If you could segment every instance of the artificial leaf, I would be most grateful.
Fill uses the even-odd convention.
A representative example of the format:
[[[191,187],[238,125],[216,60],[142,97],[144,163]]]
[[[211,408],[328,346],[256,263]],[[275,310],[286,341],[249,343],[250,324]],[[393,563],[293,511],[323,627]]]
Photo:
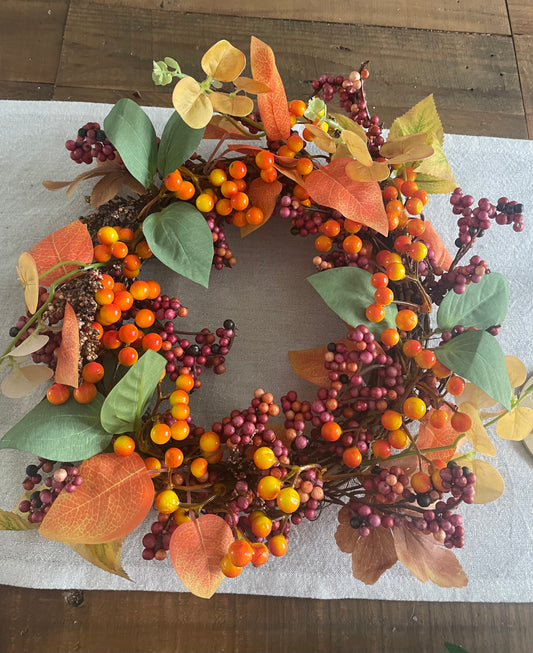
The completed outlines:
[[[304,379],[318,386],[325,386],[330,381],[329,376],[329,371],[325,369],[324,364],[325,360],[324,358],[327,351],[327,344],[319,347],[302,350],[293,350],[288,352],[288,356],[289,362],[295,374]],[[354,349],[356,344],[353,340],[343,339],[336,344],[342,343],[348,350]]]
[[[34,529],[34,528],[39,525],[30,523],[27,518],[15,513],[2,510],[0,510],[0,531],[4,530],[7,531],[22,531]]]
[[[360,182],[366,182],[381,181],[388,178],[390,175],[390,169],[387,163],[374,161],[371,166],[365,166],[360,161],[351,160],[346,164],[345,171],[347,176],[352,180]]]
[[[320,120],[326,115],[328,107],[326,103],[320,97],[314,96],[308,101],[307,106],[305,110],[303,115],[311,121]]]
[[[112,389],[107,396],[101,408],[101,422],[103,427],[108,433],[117,434],[138,431],[141,425],[141,419],[164,372],[166,363],[164,357],[152,350],[147,350]]]
[[[196,150],[204,134],[204,129],[193,129],[185,122],[178,112],[174,112],[167,122],[163,130],[158,150],[158,169],[163,178],[168,174],[174,171],[187,161]]]
[[[230,95],[226,93],[214,92],[209,94],[208,98],[213,106],[214,110],[224,114],[228,114],[234,116],[245,116],[251,113],[254,107],[253,101],[248,97],[244,95]]]
[[[525,439],[533,430],[533,409],[526,406],[517,405],[508,413],[499,418],[496,425],[496,432],[499,437],[507,440],[520,441]]]
[[[247,192],[250,202],[250,206],[258,207],[263,213],[264,219],[260,225],[252,225],[248,224],[241,228],[241,237],[245,237],[257,229],[261,227],[269,220],[273,213],[280,193],[283,187],[277,179],[270,183],[264,182],[259,176],[248,185]]]
[[[258,106],[265,132],[269,140],[285,140],[289,137],[291,128],[290,118],[284,86],[276,66],[274,54],[272,48],[252,35],[250,52],[252,75],[254,80],[268,86],[271,90],[267,93],[258,94],[257,99]]]
[[[345,172],[346,164],[352,160],[340,158],[335,160],[323,167],[310,173],[305,179],[305,187],[314,201],[325,206],[338,210],[348,219],[370,227],[379,233],[386,236],[388,232],[388,220],[384,207],[380,189],[377,183],[365,183],[352,180]]]
[[[179,201],[171,204],[159,212],[150,214],[143,222],[143,233],[153,254],[163,263],[172,270],[208,288],[213,255],[213,242],[211,232],[204,217],[197,209],[187,202]]]
[[[131,580],[122,567],[121,560],[121,551],[124,538],[120,538],[107,542],[94,544],[78,543],[72,543],[67,545],[79,555],[90,563],[103,570],[121,577],[127,580]]]
[[[27,252],[23,252],[19,257],[17,269],[17,273],[22,286],[23,287],[25,303],[30,314],[34,314],[37,309],[39,297],[39,275],[36,263],[32,255]]]
[[[114,106],[104,120],[104,129],[108,138],[115,147],[129,172],[147,189],[152,183],[157,166],[157,139],[153,125],[146,113],[132,100],[128,98],[122,98]]]
[[[418,161],[429,157],[433,155],[434,151],[431,146],[426,144],[427,133],[419,133],[398,137],[394,139],[389,138],[385,144],[380,148],[380,155],[388,159],[388,164],[397,164]]]
[[[202,129],[208,124],[213,114],[213,106],[202,90],[199,84],[194,78],[188,76],[181,79],[175,86],[172,97],[173,106],[184,121],[188,126],[194,129]]]
[[[523,362],[519,358],[509,355],[505,357],[505,364],[511,387],[512,388],[516,388],[521,386],[525,383],[527,376],[527,371]]]
[[[473,383],[466,383],[465,388],[461,396],[461,401],[469,403],[478,409],[488,408],[493,406],[498,402],[495,400]]]
[[[447,293],[438,309],[437,318],[438,327],[443,331],[452,330],[454,326],[460,324],[466,327],[475,327],[479,329],[486,329],[492,326],[502,324],[507,313],[509,301],[509,283],[505,276],[499,273],[490,273],[482,277],[480,283],[470,283],[463,294],[458,294],[452,291]]]
[[[386,328],[395,328],[395,322],[396,308],[391,305],[385,307],[385,317],[380,323],[369,322],[366,317],[366,308],[374,302],[375,289],[370,282],[371,274],[364,270],[354,267],[341,267],[322,271],[307,278],[307,280],[319,294],[326,303],[340,318],[353,327],[365,323],[373,333],[379,334]]]
[[[18,357],[23,357],[31,354],[39,350],[46,345],[49,340],[49,337],[34,331],[31,335],[9,352],[9,356]]]
[[[497,340],[485,331],[476,330],[462,333],[433,351],[441,363],[460,376],[470,381],[479,387],[509,410],[511,406],[511,389],[505,366],[505,360],[503,352]]]
[[[239,89],[252,94],[267,93],[271,91],[270,87],[263,83],[248,77],[240,76],[233,80],[233,84]]]
[[[49,379],[53,376],[53,370],[46,366],[42,365],[29,365],[22,367],[15,365],[9,375],[4,378],[0,386],[1,391],[6,397],[13,398],[19,398],[27,396],[40,385]],[[0,448],[2,448],[3,439],[0,443]]]
[[[500,474],[489,462],[476,458],[468,462],[468,466],[476,476],[474,502],[476,504],[483,504],[491,502],[497,499],[503,494],[505,486],[503,478]]]
[[[74,387],[78,387],[79,383],[79,368],[80,352],[79,329],[78,321],[75,313],[69,302],[66,302],[65,306],[60,346],[57,351],[57,363],[55,375],[55,382]]]
[[[108,446],[111,436],[102,427],[100,420],[100,411],[104,400],[102,394],[97,394],[95,399],[89,404],[80,404],[71,397],[65,404],[53,405],[45,398],[20,420],[16,425],[12,427],[0,441],[0,449],[15,449],[28,452],[52,460],[81,460],[99,453]]]
[[[367,167],[372,166],[373,161],[368,149],[366,135],[363,140],[359,135],[352,131],[344,130],[341,134],[342,139],[347,146],[350,154],[362,164]]]
[[[434,452],[426,452],[423,450],[438,447],[442,447],[454,444],[458,434],[451,426],[450,422],[453,411],[447,404],[443,404],[441,409],[447,413],[449,418],[447,424],[443,427],[439,429],[434,427],[431,423],[431,416],[435,409],[430,409],[421,420],[417,440],[417,445],[420,450],[424,451],[424,455],[431,460],[442,460],[447,461],[451,459],[456,450],[456,446],[452,446],[448,449]]]
[[[343,114],[339,114],[333,113],[332,117],[342,130],[346,130],[354,133],[359,136],[359,138],[366,142],[367,136],[366,132],[363,127],[353,120],[347,116]]]
[[[450,254],[430,221],[426,219],[425,222],[425,228],[422,239],[432,250],[437,264],[446,271],[448,270],[452,262],[452,258]]]
[[[96,455],[84,461],[79,469],[84,482],[71,494],[64,492],[60,493],[43,520],[39,532],[46,538],[72,544],[101,544],[124,537],[142,523],[152,506],[154,493],[153,485],[143,460],[136,452],[124,458],[113,453]]]
[[[305,181],[301,175],[297,172],[296,168],[288,168],[282,165],[278,164],[275,159],[273,166],[278,172],[292,180],[296,183],[303,187],[305,186]]]
[[[193,594],[202,598],[210,598],[215,592],[224,578],[220,567],[221,562],[234,538],[230,526],[219,516],[212,514],[204,514],[197,518],[182,524],[174,531],[170,543],[170,557],[175,570],[178,576],[187,589]]]
[[[255,139],[256,136],[248,133],[236,127],[236,125],[223,115],[215,114],[211,119],[205,129],[203,139],[219,139],[223,138],[248,139]]]
[[[246,63],[246,58],[243,52],[233,46],[226,40],[220,40],[208,49],[201,59],[201,66],[204,72],[209,76],[223,82],[229,82],[237,78],[244,68]]]
[[[145,191],[145,187],[126,169],[116,163],[113,167],[109,167],[106,172],[98,182],[94,186],[90,196],[90,203],[93,208],[97,208],[116,196],[122,187],[126,186],[141,196]]]
[[[390,140],[398,139],[400,137],[424,133],[428,135],[424,142],[431,144],[437,143],[442,145],[444,134],[441,122],[437,112],[434,100],[433,95],[431,94],[419,102],[403,115],[395,119],[391,127],[388,138]]]
[[[438,544],[431,534],[427,535],[417,530],[412,529],[406,526],[393,527],[394,543],[398,560],[421,582],[431,581],[441,587],[463,587],[467,585],[468,579],[454,553]]]
[[[65,261],[75,261],[85,265],[93,261],[93,245],[90,235],[86,226],[78,220],[69,224],[50,234],[31,249],[30,253],[35,260],[40,276],[54,266]],[[40,283],[48,287],[56,280],[67,273],[75,270],[77,265],[63,264],[40,278]]]
[[[472,426],[465,434],[468,440],[469,440],[476,451],[483,455],[491,457],[495,456],[497,452],[495,447],[490,438],[481,420],[478,409],[467,402],[462,402],[459,406],[459,411],[468,415],[472,421]]]
[[[449,182],[455,188],[457,185],[455,178],[443,151],[442,146],[434,142],[430,145],[433,147],[434,151],[433,155],[421,162],[417,170],[417,185],[418,183],[418,173],[421,175],[430,175]]]
[[[313,144],[323,151],[330,153],[334,153],[336,150],[336,144],[333,138],[319,126],[310,124],[305,127],[313,136]]]
[[[417,185],[423,190],[430,194],[448,193],[452,192],[457,187],[457,183],[454,178],[450,179],[442,178],[433,175],[421,173],[417,171]]]
[[[66,197],[70,197],[80,182],[91,178],[104,175],[107,171],[109,169],[116,166],[115,161],[107,161],[97,165],[97,168],[92,168],[85,171],[76,176],[73,181],[56,181],[46,180],[42,182],[43,186],[48,190],[55,191],[67,187]]]

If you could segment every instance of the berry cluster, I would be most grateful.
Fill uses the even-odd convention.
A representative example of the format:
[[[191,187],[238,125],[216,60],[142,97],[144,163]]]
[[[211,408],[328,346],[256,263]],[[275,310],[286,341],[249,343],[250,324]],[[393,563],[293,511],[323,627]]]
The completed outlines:
[[[118,155],[118,153],[107,137],[105,133],[97,122],[89,122],[79,129],[76,140],[67,140],[65,144],[66,149],[70,152],[70,156],[73,162],[91,164],[95,158],[100,162],[104,162],[108,160],[114,160]]]

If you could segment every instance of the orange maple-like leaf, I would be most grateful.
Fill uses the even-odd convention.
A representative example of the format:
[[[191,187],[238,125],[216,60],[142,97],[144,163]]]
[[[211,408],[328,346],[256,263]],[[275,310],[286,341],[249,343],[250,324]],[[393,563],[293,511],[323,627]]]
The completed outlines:
[[[429,410],[426,414],[420,421],[420,426],[417,441],[417,445],[420,450],[451,445],[455,442],[458,434],[451,426],[451,419],[453,412],[451,408],[445,404],[439,409],[445,411],[448,415],[449,419],[446,425],[439,429],[431,426],[430,419],[434,409]],[[440,459],[446,461],[450,460],[455,453],[457,447],[451,447],[448,449],[436,452],[428,452],[423,454],[428,458],[432,460]]]
[[[467,585],[468,579],[454,553],[437,543],[432,534],[425,534],[420,531],[412,529],[406,526],[393,527],[394,544],[398,560],[421,582],[431,581],[441,587],[463,587]]]
[[[312,383],[321,386],[327,386],[330,382],[329,373],[324,366],[324,358],[327,351],[327,344],[319,347],[302,350],[293,350],[288,352],[288,356],[289,362],[295,374]],[[343,339],[336,344],[343,344],[350,351],[356,347],[356,343],[348,339]]]
[[[425,219],[425,229],[421,239],[427,243],[433,249],[438,266],[439,265],[446,271],[448,270],[452,262],[452,257],[442,241],[440,237],[429,220]]]
[[[193,594],[202,598],[210,598],[214,593],[224,578],[221,568],[221,562],[234,538],[231,528],[221,517],[211,514],[205,514],[194,520],[181,524],[173,533],[170,544],[170,557],[175,570],[178,576],[187,589]]]
[[[263,222],[259,225],[254,225],[248,224],[241,228],[241,236],[243,237],[251,233],[265,224],[269,219],[273,213],[280,193],[283,187],[281,183],[277,180],[269,183],[265,182],[259,177],[251,182],[247,188],[247,192],[250,202],[250,206],[258,207],[263,213]]]
[[[39,274],[64,261],[75,261],[85,264],[91,263],[93,259],[93,248],[92,241],[86,226],[78,220],[76,220],[49,235],[32,248],[29,252],[35,260]],[[76,269],[76,265],[61,265],[40,279],[40,283],[47,286],[65,274]]]
[[[261,93],[256,96],[261,119],[267,136],[270,140],[288,139],[291,127],[286,95],[282,81],[276,66],[274,53],[270,47],[252,35],[251,40],[250,57],[253,80],[265,84],[271,89],[269,93]]]
[[[305,187],[314,201],[325,206],[338,210],[348,219],[365,225],[386,236],[388,232],[388,222],[378,182],[361,182],[353,180],[346,174],[345,168],[350,159],[346,158],[339,158],[319,169],[311,172],[306,178]]]
[[[63,324],[61,334],[61,343],[57,351],[57,365],[55,375],[55,382],[74,387],[78,387],[79,383],[79,359],[80,355],[79,346],[79,327],[76,315],[71,305],[67,302],[65,306]]]
[[[39,531],[45,538],[69,543],[100,544],[123,537],[140,525],[148,513],[153,503],[154,491],[152,482],[142,459],[136,452],[125,458],[112,453],[96,455],[82,463],[80,472],[83,482],[73,493],[62,492],[53,504],[42,523]]]

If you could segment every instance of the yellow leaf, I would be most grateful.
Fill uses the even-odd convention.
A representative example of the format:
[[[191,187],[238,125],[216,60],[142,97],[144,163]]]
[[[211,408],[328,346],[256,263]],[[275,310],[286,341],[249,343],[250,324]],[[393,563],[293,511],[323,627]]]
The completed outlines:
[[[6,397],[13,398],[20,398],[29,395],[39,385],[53,376],[53,370],[43,365],[30,365],[23,367],[15,366],[9,375],[4,378],[0,386],[1,391]]]
[[[372,166],[368,167],[363,165],[358,161],[350,161],[346,166],[345,171],[347,176],[356,181],[367,182],[381,181],[389,177],[390,173],[390,170],[387,164],[382,162],[373,162]]]
[[[436,143],[442,145],[444,137],[442,125],[435,106],[433,95],[431,94],[419,102],[403,115],[395,119],[391,127],[389,134],[389,140],[393,140],[403,136],[423,133],[427,133],[426,143],[432,145]]]
[[[499,403],[493,399],[482,390],[472,383],[466,383],[465,388],[461,396],[461,401],[467,402],[478,409],[489,408]]]
[[[246,92],[254,94],[267,93],[271,91],[270,87],[263,83],[247,77],[241,76],[233,80],[233,84],[239,89],[243,90]]]
[[[330,153],[334,153],[336,149],[336,145],[335,142],[330,135],[323,131],[323,129],[315,125],[308,124],[306,127],[309,132],[313,135],[313,143],[318,147],[324,151]]]
[[[332,114],[332,116],[335,121],[341,128],[341,130],[345,130],[350,131],[358,135],[361,140],[366,141],[367,138],[366,133],[363,127],[346,116],[342,114]]]
[[[445,179],[429,174],[417,173],[417,184],[419,188],[424,190],[430,194],[449,193],[453,191],[457,185],[455,179]]]
[[[496,431],[499,437],[506,440],[520,441],[524,439],[530,434],[533,429],[533,409],[519,405],[514,407],[511,411],[499,419],[496,426]]]
[[[33,257],[27,252],[23,252],[20,256],[18,261],[17,272],[18,276],[23,288],[26,307],[31,314],[35,313],[38,305],[39,295],[39,276],[37,266]]]
[[[525,365],[519,358],[510,355],[505,357],[505,364],[511,387],[515,388],[523,385],[527,377],[527,371]]]
[[[363,140],[355,133],[351,131],[345,130],[341,132],[342,139],[347,146],[350,154],[362,164],[367,167],[372,166],[373,160],[368,150],[366,138]]]
[[[228,94],[219,92],[214,92],[209,94],[208,98],[213,106],[214,109],[220,113],[236,116],[245,116],[252,112],[254,106],[253,101],[249,97],[242,95],[238,95],[232,96]]]
[[[483,455],[492,457],[496,455],[496,449],[485,429],[480,418],[478,409],[469,403],[461,403],[459,407],[459,411],[467,414],[472,420],[472,427],[465,434],[468,439],[476,450]]]
[[[338,158],[351,158],[351,154],[348,148],[345,144],[341,142],[337,146],[335,153],[332,154],[331,159],[332,161]]]
[[[432,175],[437,177],[442,180],[445,180],[457,186],[457,184],[452,171],[448,163],[441,145],[435,142],[430,145],[433,147],[434,151],[433,155],[423,161],[417,169],[417,173]]]
[[[244,68],[246,63],[246,58],[243,52],[233,46],[226,40],[220,40],[211,47],[204,55],[201,61],[201,66],[204,72],[209,76],[224,82],[229,82],[237,78]]]
[[[173,106],[181,117],[191,128],[200,129],[206,126],[210,120],[213,114],[213,108],[211,103],[201,89],[197,81],[191,77],[184,77],[175,86],[172,97]]]
[[[480,459],[474,459],[466,464],[476,476],[474,504],[482,504],[492,502],[502,495],[505,486],[504,481],[499,472],[489,463]]]
[[[106,543],[96,544],[80,544],[72,543],[67,545],[89,562],[103,570],[129,580],[131,580],[122,567],[121,560],[121,549],[124,538],[119,538]]]

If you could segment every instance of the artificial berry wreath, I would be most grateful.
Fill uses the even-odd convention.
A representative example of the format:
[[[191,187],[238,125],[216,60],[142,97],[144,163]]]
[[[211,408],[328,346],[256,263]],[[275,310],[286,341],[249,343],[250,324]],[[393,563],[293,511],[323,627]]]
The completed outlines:
[[[1,386],[7,397],[21,397],[53,377],[45,398],[1,439],[0,448],[32,452],[39,460],[25,469],[24,496],[12,512],[0,511],[0,529],[38,529],[42,536],[67,543],[88,560],[121,576],[121,541],[155,509],[151,530],[142,537],[142,558],[171,561],[184,586],[199,596],[211,597],[224,577],[237,577],[246,565],[259,566],[287,552],[291,529],[305,520],[316,520],[325,506],[338,505],[337,545],[353,557],[353,576],[371,585],[399,559],[419,580],[463,587],[468,580],[451,549],[465,545],[461,505],[492,500],[504,489],[498,471],[475,455],[495,449],[483,426],[478,405],[502,404],[493,421],[519,440],[532,427],[512,415],[527,392],[513,396],[507,371],[525,380],[525,367],[516,359],[505,358],[496,338],[508,308],[509,283],[470,249],[494,222],[522,232],[522,205],[504,198],[475,200],[458,189],[443,152],[443,130],[431,95],[393,122],[386,141],[379,118],[369,113],[364,85],[369,75],[366,63],[346,77],[322,76],[312,84],[312,99],[288,101],[270,47],[251,37],[251,78],[242,76],[246,55],[222,39],[202,56],[203,82],[186,75],[172,58],[154,63],[153,78],[158,85],[178,80],[173,92],[174,111],[159,139],[145,111],[128,99],[119,100],[101,125],[88,122],[66,146],[73,162],[97,165],[70,182],[43,182],[51,190],[67,187],[70,194],[82,179],[99,178],[89,198],[95,212],[63,227],[20,256],[18,270],[28,310],[11,329],[12,341],[0,359],[11,367]],[[189,410],[189,395],[200,390],[204,367],[222,375],[238,328],[227,318],[215,331],[185,332],[180,325],[189,312],[179,299],[163,294],[158,281],[139,277],[144,262],[154,256],[175,272],[207,287],[211,272],[237,263],[226,239],[226,225],[234,225],[245,237],[275,215],[289,222],[292,234],[316,239],[311,285],[347,325],[347,338],[316,349],[288,353],[294,372],[319,386],[315,398],[302,399],[292,389],[279,398],[258,388],[247,408],[233,410],[206,429],[195,424]],[[458,218],[459,233],[453,258],[423,213],[430,193],[451,193],[451,210]],[[207,160],[195,152],[203,139],[214,143]],[[343,113],[331,108],[337,97]],[[116,196],[125,185],[132,192]]]

